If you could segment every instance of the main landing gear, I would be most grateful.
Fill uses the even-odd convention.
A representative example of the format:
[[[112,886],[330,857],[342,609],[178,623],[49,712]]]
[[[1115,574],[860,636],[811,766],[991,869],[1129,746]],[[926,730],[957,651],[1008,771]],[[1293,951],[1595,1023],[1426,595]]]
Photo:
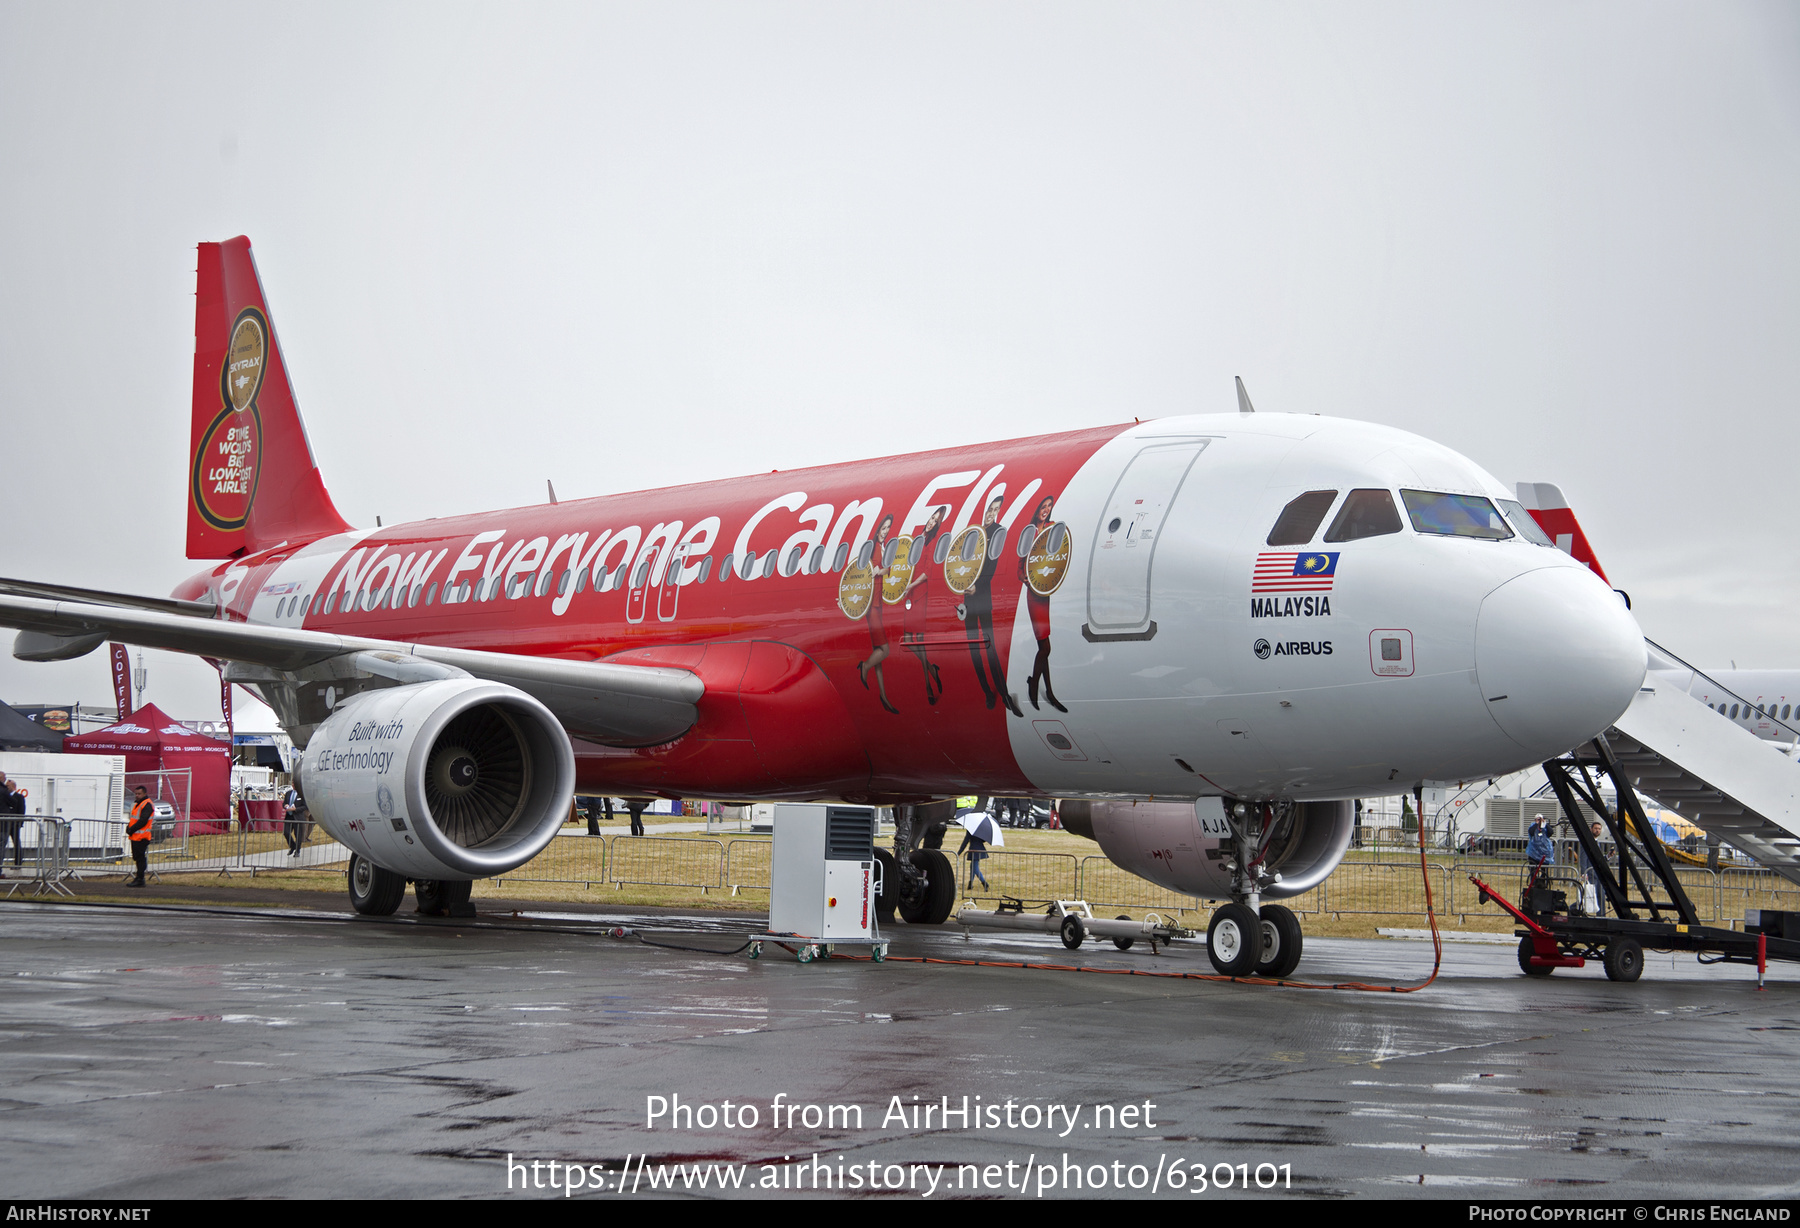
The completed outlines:
[[[357,854],[352,854],[347,875],[348,889],[352,905],[357,913],[370,916],[392,916],[403,900],[408,881],[402,874],[379,867]],[[472,883],[464,880],[421,880],[413,882],[418,914],[427,916],[472,917],[477,914],[470,900]]]
[[[950,917],[956,898],[956,871],[949,857],[942,850],[942,824],[954,815],[954,803],[934,803],[927,805],[895,805],[895,850],[875,849],[875,856],[881,870],[881,890],[877,897],[877,917],[884,922],[892,922],[896,913],[909,924],[941,924]]]
[[[1280,875],[1267,872],[1261,867],[1271,840],[1293,820],[1288,804],[1231,802],[1224,807],[1231,832],[1231,856],[1225,867],[1232,876],[1231,901],[1216,908],[1208,928],[1208,955],[1216,971],[1225,976],[1289,977],[1296,968],[1303,952],[1303,933],[1298,919],[1291,910],[1279,904],[1260,904],[1261,891],[1280,881]]]

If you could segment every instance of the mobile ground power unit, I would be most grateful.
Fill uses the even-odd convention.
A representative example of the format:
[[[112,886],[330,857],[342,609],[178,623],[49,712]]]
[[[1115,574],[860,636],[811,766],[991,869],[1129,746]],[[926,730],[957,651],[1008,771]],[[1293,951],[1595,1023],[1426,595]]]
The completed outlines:
[[[876,812],[873,808],[830,804],[782,804],[775,805],[771,869],[770,932],[821,941],[866,942],[874,937],[875,918],[874,843]]]

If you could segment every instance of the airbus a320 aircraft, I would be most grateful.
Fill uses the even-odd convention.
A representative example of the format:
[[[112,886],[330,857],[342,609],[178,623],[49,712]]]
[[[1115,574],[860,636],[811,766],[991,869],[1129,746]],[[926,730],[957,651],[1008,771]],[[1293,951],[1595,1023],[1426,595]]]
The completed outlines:
[[[9,585],[0,610],[22,659],[68,659],[111,639],[205,655],[266,700],[304,753],[301,782],[316,820],[353,852],[349,894],[361,912],[392,912],[410,879],[425,903],[466,905],[469,881],[518,867],[546,846],[568,815],[572,793],[851,801],[895,806],[897,834],[884,900],[914,922],[946,919],[956,878],[943,852],[915,846],[931,805],[964,792],[1087,799],[1086,825],[1112,859],[1175,890],[1219,899],[1208,944],[1220,972],[1291,972],[1303,938],[1291,911],[1271,902],[1322,881],[1349,846],[1353,797],[1512,772],[1589,739],[1624,711],[1646,670],[1643,636],[1614,594],[1573,558],[1527,540],[1499,506],[1507,491],[1461,455],[1408,433],[1358,422],[1264,413],[1188,416],[358,531],[341,520],[315,467],[249,248],[245,238],[199,246],[187,555],[217,561],[160,600]]]

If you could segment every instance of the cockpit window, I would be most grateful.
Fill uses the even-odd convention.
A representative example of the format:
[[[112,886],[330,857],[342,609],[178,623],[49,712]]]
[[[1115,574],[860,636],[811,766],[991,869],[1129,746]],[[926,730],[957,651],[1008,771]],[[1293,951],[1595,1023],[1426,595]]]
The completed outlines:
[[[1403,525],[1390,492],[1385,489],[1358,489],[1350,492],[1324,539],[1326,543],[1339,543],[1402,532]]]
[[[1491,540],[1505,540],[1514,535],[1490,500],[1484,497],[1402,489],[1401,493],[1414,527],[1419,533],[1459,536]]]
[[[1310,542],[1338,494],[1336,490],[1308,491],[1295,498],[1285,506],[1267,539],[1268,546],[1302,545]]]
[[[1556,548],[1554,543],[1522,505],[1516,501],[1498,500],[1498,504],[1508,520],[1521,537],[1528,541],[1541,546]]]

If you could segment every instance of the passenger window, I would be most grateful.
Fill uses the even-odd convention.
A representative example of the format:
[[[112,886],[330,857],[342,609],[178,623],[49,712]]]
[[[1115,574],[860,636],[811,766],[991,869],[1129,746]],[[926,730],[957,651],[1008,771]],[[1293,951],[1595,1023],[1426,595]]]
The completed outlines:
[[[734,555],[729,553],[722,558],[720,566],[720,582],[726,581],[733,575]]]
[[[1350,492],[1325,537],[1326,543],[1340,543],[1401,532],[1403,526],[1390,492],[1385,489],[1357,489]]]
[[[758,557],[755,551],[746,551],[740,562],[738,573],[740,577],[747,580],[751,578]]]
[[[1508,520],[1521,537],[1534,544],[1555,549],[1555,544],[1522,505],[1515,501],[1499,500],[1498,504]]]
[[[1402,489],[1401,493],[1415,530],[1424,534],[1468,537],[1487,540],[1505,540],[1514,536],[1492,502],[1484,497]]]
[[[1038,532],[1037,526],[1028,524],[1022,528],[1016,550],[1018,557],[1023,558],[1028,557]]]
[[[1729,718],[1735,720],[1738,715],[1738,705],[1732,704],[1730,707]]]
[[[787,574],[791,575],[800,570],[800,566],[805,554],[805,548],[803,544],[798,544],[790,551],[787,562]]]
[[[869,567],[872,562],[875,545],[872,540],[863,542],[859,552],[858,561],[858,567]]]
[[[771,550],[765,553],[761,571],[761,578],[769,578],[774,574],[778,560],[777,551]]]
[[[438,586],[435,581],[426,589],[425,601],[425,605],[429,607],[434,604]]]
[[[1303,493],[1292,500],[1285,506],[1266,540],[1268,546],[1302,545],[1311,541],[1338,494],[1337,490],[1322,490]]]
[[[942,564],[948,556],[952,544],[951,535],[946,532],[940,532],[935,542],[933,557],[935,563]]]
[[[709,555],[704,557],[702,561],[694,583],[705,583],[708,579],[713,566],[713,557]]]
[[[832,568],[833,572],[842,572],[845,568],[848,561],[850,545],[847,541],[839,544],[834,556]]]

